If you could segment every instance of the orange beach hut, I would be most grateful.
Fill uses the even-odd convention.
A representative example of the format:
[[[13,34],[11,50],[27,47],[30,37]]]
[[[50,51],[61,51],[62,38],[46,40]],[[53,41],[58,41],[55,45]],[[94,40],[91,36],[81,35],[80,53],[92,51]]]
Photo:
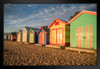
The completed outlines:
[[[11,35],[10,41],[11,40],[12,41],[16,41],[17,39],[17,33],[16,32],[12,32]]]
[[[55,18],[55,20],[47,27],[50,28],[50,45],[54,45],[65,46],[70,46],[70,27],[68,23],[67,22],[57,18]]]

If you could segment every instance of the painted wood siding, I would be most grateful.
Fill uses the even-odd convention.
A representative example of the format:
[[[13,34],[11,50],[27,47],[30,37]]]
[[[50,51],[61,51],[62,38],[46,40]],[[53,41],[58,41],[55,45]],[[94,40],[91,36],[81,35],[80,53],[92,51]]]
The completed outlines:
[[[85,45],[80,45],[82,44],[83,44],[83,42],[89,41],[88,42],[88,46],[89,44],[89,42],[94,43],[90,46],[92,47],[90,48],[97,49],[97,16],[84,13],[85,14],[83,14],[76,19],[71,23],[70,24],[70,46],[73,47],[78,47],[78,43],[80,48],[80,46],[83,48],[86,48],[86,42],[85,44],[84,42]],[[89,38],[92,38],[91,42],[89,39]],[[85,37],[89,36],[88,37],[88,38]],[[85,40],[82,39],[85,38]],[[89,33],[90,32],[92,33]]]
[[[9,33],[8,35],[8,39],[9,41],[11,37]]]
[[[23,42],[27,42],[28,39],[26,38],[29,37],[26,29],[24,28],[22,35],[24,36],[22,36],[23,38],[22,37]]]
[[[33,30],[32,29],[29,33],[29,43],[35,43],[35,34]]]
[[[22,34],[19,32],[18,31],[17,37],[17,41],[20,42],[22,41]]]
[[[56,22],[59,22],[59,25],[55,25],[55,23],[50,27],[50,44],[55,44],[55,45],[65,45],[65,24],[61,23],[60,21],[56,20]],[[62,41],[63,41],[62,44],[61,43],[57,43],[55,40],[56,40],[56,36],[57,36],[55,32],[56,30],[53,30],[53,29],[59,29],[59,28],[62,28]],[[55,33],[55,35],[53,35]],[[53,30],[53,31],[52,30]],[[52,34],[53,33],[53,34]],[[54,36],[55,36],[55,37]],[[53,37],[53,38],[52,38]],[[55,38],[55,39],[54,39]]]
[[[44,34],[44,43],[45,45],[49,44],[49,40],[50,36],[49,38],[49,33],[46,34],[43,30],[41,30],[38,35],[38,43],[41,44],[40,41],[41,41],[41,37],[40,36],[42,31]]]
[[[66,26],[68,25],[64,26],[66,27],[65,30],[65,42],[67,46],[70,46],[70,26]]]

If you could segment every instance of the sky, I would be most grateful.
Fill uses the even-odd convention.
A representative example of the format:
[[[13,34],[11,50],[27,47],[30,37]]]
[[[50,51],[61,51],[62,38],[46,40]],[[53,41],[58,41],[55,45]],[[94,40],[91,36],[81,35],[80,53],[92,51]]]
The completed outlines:
[[[17,32],[18,30],[22,30],[24,29],[24,25],[25,26],[36,28],[39,28],[45,25],[45,26],[49,26],[51,23],[55,18],[61,19],[65,21],[69,21],[67,20],[71,17],[69,16],[73,16],[76,11],[80,11],[81,12],[83,10],[92,11],[97,12],[97,5],[95,4],[4,4],[4,33],[15,32],[15,31]]]

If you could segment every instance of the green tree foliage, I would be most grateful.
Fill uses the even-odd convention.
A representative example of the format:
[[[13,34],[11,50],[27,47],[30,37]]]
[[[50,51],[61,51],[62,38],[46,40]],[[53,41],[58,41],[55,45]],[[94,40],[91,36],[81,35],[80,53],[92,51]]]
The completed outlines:
[[[41,28],[48,28],[48,26],[44,26]]]
[[[69,19],[69,21],[73,18],[78,14],[81,12],[77,11],[76,11],[73,16],[72,15]]]

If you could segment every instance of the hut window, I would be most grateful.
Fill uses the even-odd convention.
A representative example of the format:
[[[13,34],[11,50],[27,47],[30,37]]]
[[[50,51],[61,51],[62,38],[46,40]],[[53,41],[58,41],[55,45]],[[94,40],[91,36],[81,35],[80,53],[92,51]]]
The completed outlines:
[[[59,22],[56,22],[55,25],[59,25]]]

